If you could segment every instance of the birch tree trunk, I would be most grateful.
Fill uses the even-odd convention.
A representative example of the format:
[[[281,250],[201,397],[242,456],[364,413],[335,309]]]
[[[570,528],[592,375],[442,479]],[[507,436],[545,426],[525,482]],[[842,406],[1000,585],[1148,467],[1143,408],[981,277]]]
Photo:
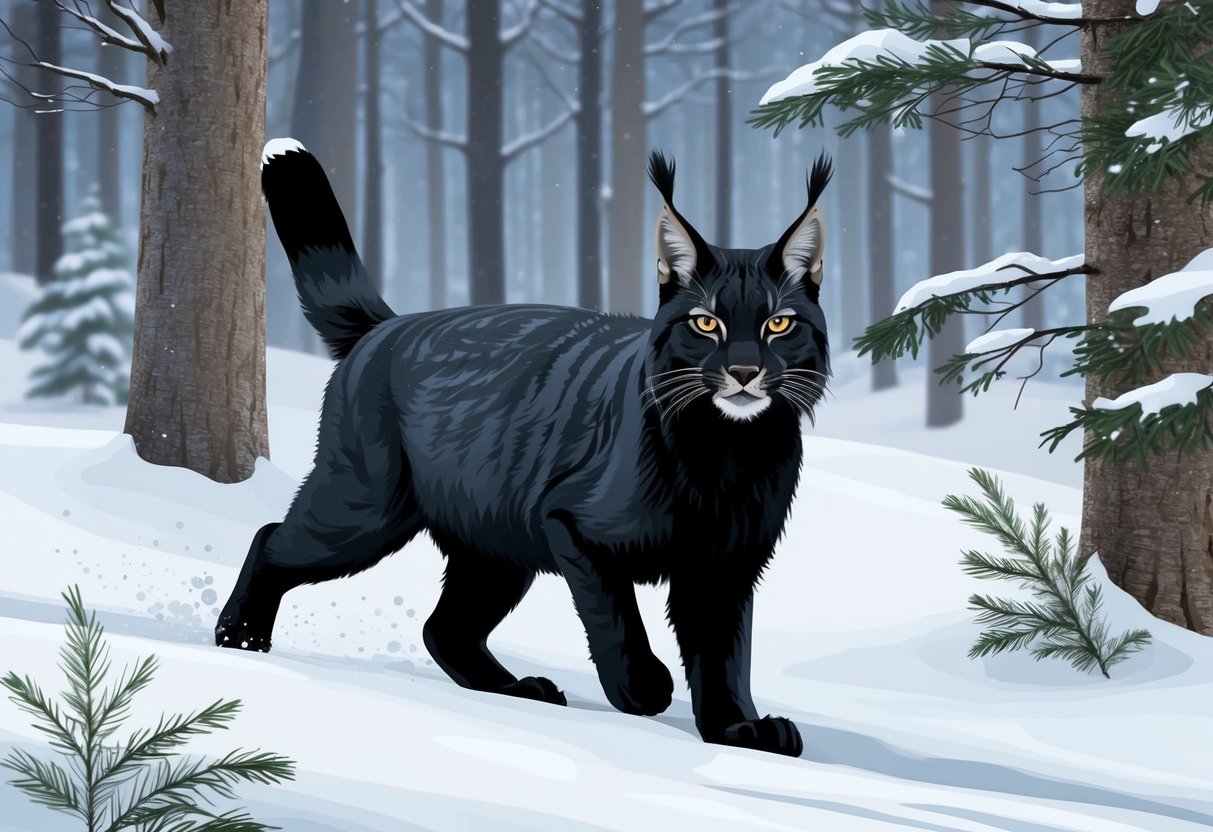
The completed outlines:
[[[257,456],[269,457],[265,400],[264,211],[259,188],[259,162],[265,127],[267,0],[217,4],[169,0],[160,32],[175,47],[164,68],[149,61],[148,86],[161,94],[157,114],[145,118],[140,235],[131,392],[125,427],[141,457],[152,463],[185,467],[221,482],[235,482],[251,476]]]
[[[1085,466],[1080,552],[1097,551],[1111,579],[1157,617],[1207,635],[1213,635],[1213,449],[1149,456],[1144,468],[1088,459]],[[1137,195],[1104,192],[1104,172],[1093,172],[1084,184],[1086,263],[1099,273],[1088,276],[1086,297],[1088,322],[1106,321],[1109,302],[1122,293],[1184,266],[1195,255],[1213,245],[1213,208],[1187,200],[1200,183],[1200,175],[1213,164],[1213,154],[1206,147],[1185,175],[1168,180],[1157,192]],[[1084,74],[1107,76],[1113,60],[1101,51],[1106,42],[1131,22],[1088,26],[1082,32],[1081,56]],[[1207,337],[1187,360],[1169,359],[1160,377],[1182,371],[1208,372],[1213,363],[1213,337]],[[1086,0],[1083,13],[1092,18],[1127,16],[1134,12],[1134,0]],[[1087,119],[1107,106],[1106,95],[1096,84],[1082,89],[1082,114]],[[1086,400],[1125,393],[1131,385],[1087,378]]]

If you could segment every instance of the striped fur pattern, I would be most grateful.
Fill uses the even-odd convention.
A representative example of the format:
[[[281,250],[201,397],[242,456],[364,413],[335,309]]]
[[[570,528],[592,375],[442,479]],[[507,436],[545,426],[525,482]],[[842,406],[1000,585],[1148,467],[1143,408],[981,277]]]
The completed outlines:
[[[562,575],[576,604],[606,698],[624,713],[651,715],[666,710],[675,690],[670,672],[652,653],[636,604],[635,583],[669,583],[668,616],[677,636],[698,730],[706,741],[799,755],[803,745],[791,721],[759,714],[749,689],[750,621],[756,583],[773,553],[795,492],[801,454],[801,422],[823,395],[829,367],[825,319],[817,302],[818,282],[798,280],[784,264],[789,255],[820,262],[820,248],[795,236],[829,178],[824,159],[810,177],[810,206],[776,244],[755,251],[709,246],[673,205],[674,163],[655,153],[650,170],[675,234],[664,282],[655,287],[662,299],[654,320],[538,305],[491,306],[394,316],[371,288],[319,164],[300,146],[281,141],[266,159],[263,180],[271,215],[292,263],[304,310],[340,360],[326,391],[315,464],[282,522],[270,523],[257,534],[215,631],[219,646],[268,651],[279,603],[290,589],[364,571],[426,529],[447,558],[443,592],[422,633],[431,656],[455,682],[468,688],[562,704],[565,696],[547,677],[516,677],[489,652],[485,641],[541,572]]]

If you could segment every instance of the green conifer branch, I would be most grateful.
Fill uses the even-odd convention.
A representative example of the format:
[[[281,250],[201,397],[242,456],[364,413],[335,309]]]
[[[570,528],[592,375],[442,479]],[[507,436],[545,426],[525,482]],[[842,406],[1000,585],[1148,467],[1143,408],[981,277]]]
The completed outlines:
[[[1030,591],[1035,600],[1027,601],[974,594],[969,599],[970,608],[978,613],[977,622],[985,626],[968,653],[971,659],[1029,647],[1034,659],[1063,658],[1083,672],[1097,668],[1107,678],[1109,669],[1149,643],[1150,634],[1143,630],[1132,630],[1112,639],[1100,612],[1102,599],[1087,570],[1091,554],[1075,558],[1073,540],[1064,526],[1054,538],[1049,537],[1051,520],[1044,504],[1035,504],[1030,524],[1025,524],[996,476],[977,468],[969,470],[970,478],[980,487],[982,498],[948,495],[942,505],[960,516],[965,523],[995,537],[1007,554],[997,557],[974,550],[964,550],[961,563],[966,573],[978,578],[1011,580]]]

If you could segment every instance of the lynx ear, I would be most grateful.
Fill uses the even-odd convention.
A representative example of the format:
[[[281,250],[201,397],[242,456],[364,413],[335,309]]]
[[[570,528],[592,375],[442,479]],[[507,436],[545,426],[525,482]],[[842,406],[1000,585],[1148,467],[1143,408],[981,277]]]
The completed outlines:
[[[670,283],[671,275],[675,275],[681,285],[689,285],[696,272],[710,257],[707,246],[703,239],[675,208],[673,200],[675,171],[674,161],[658,151],[653,151],[650,156],[648,172],[651,180],[661,194],[664,201],[658,216],[656,228],[656,246],[658,257],[658,281],[663,287]]]
[[[789,284],[801,283],[806,275],[815,284],[820,286],[823,278],[822,261],[825,239],[824,222],[821,210],[816,206],[812,206],[798,221],[793,227],[780,253],[782,267]]]
[[[677,275],[681,282],[687,283],[696,270],[697,258],[695,242],[681,221],[668,204],[663,204],[658,217],[656,228],[656,245],[658,256],[658,282],[663,285],[669,282],[672,273]]]
[[[803,285],[806,275],[812,284],[819,287],[823,280],[822,262],[825,240],[825,228],[822,213],[816,203],[832,176],[832,163],[823,153],[816,161],[807,179],[807,207],[793,225],[786,230],[774,247],[768,263],[769,272],[780,275],[787,286]]]

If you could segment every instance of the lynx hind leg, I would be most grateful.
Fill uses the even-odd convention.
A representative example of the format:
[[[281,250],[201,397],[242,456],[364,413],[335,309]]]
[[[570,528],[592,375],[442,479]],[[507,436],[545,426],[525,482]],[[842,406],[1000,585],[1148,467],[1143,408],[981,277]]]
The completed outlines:
[[[552,681],[543,677],[517,678],[500,664],[487,647],[488,636],[525,595],[534,578],[534,572],[519,565],[505,563],[475,553],[461,546],[443,541],[440,545],[447,559],[442,592],[434,611],[423,628],[424,642],[432,658],[461,687],[563,705],[567,699]]]
[[[413,501],[404,465],[373,480],[349,471],[336,474],[321,461],[304,484],[283,522],[265,525],[254,538],[237,582],[219,617],[214,634],[217,646],[268,652],[281,597],[298,586],[352,575],[368,568],[406,544],[425,525]]]

